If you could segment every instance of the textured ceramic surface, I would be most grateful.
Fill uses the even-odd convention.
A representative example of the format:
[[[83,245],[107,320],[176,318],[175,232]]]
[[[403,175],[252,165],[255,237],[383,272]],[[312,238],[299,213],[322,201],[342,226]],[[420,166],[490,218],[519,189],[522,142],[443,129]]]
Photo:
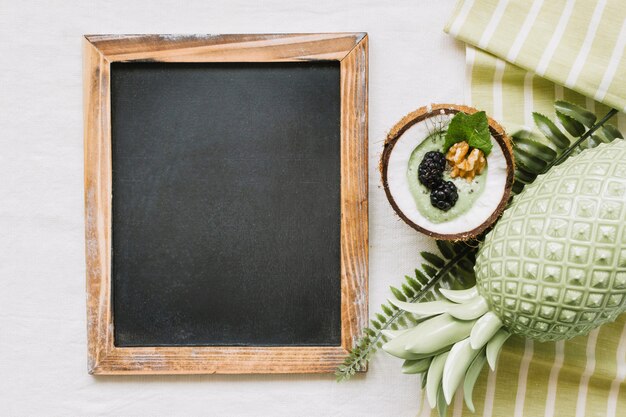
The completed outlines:
[[[521,193],[487,237],[478,255],[476,270],[479,293],[487,299],[490,309],[497,314],[509,331],[542,341],[565,339],[584,334],[604,323],[615,319],[626,307],[626,141],[617,141],[583,153],[552,169]]]

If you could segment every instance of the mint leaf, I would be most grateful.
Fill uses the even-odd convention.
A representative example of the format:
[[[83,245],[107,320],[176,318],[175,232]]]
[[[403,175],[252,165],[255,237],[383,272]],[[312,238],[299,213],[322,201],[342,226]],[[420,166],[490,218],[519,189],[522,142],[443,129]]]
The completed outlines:
[[[444,153],[454,144],[459,142],[466,141],[471,147],[480,149],[485,155],[489,154],[492,148],[491,137],[489,130],[488,120],[485,112],[481,111],[470,115],[460,112],[453,117],[448,126],[444,144]]]

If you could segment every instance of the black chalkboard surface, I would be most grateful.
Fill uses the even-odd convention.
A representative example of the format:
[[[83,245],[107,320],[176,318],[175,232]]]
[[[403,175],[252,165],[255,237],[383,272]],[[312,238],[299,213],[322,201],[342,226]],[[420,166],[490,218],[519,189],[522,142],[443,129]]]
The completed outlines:
[[[295,63],[199,63],[113,62],[110,69],[112,196],[112,299],[115,346],[145,346],[335,346],[341,344],[340,181],[340,69],[338,60]]]

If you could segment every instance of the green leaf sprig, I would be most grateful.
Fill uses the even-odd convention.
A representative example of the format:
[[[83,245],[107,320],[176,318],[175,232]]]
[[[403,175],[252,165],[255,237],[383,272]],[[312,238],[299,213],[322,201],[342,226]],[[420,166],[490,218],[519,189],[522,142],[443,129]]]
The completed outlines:
[[[470,115],[463,112],[457,113],[451,120],[448,126],[444,144],[444,153],[453,145],[459,142],[466,141],[470,147],[479,149],[487,156],[490,152],[492,148],[491,138],[487,116],[483,110]]]

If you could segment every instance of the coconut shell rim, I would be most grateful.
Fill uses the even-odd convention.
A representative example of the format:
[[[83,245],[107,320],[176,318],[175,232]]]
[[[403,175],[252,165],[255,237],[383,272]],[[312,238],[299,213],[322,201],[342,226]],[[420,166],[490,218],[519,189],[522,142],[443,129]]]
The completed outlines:
[[[507,164],[507,176],[503,195],[497,207],[486,220],[474,229],[458,233],[444,234],[431,231],[417,224],[408,218],[399,208],[389,189],[387,174],[390,156],[397,141],[413,125],[426,119],[441,114],[441,109],[446,114],[454,114],[461,112],[471,114],[481,111],[473,107],[453,104],[432,104],[428,106],[424,106],[406,115],[392,127],[386,138],[379,168],[382,177],[383,187],[388,200],[396,214],[411,227],[419,232],[436,239],[457,241],[473,239],[493,225],[502,214],[508,203],[511,193],[514,180],[515,164],[511,140],[501,125],[492,118],[488,116],[489,131],[502,150]]]

